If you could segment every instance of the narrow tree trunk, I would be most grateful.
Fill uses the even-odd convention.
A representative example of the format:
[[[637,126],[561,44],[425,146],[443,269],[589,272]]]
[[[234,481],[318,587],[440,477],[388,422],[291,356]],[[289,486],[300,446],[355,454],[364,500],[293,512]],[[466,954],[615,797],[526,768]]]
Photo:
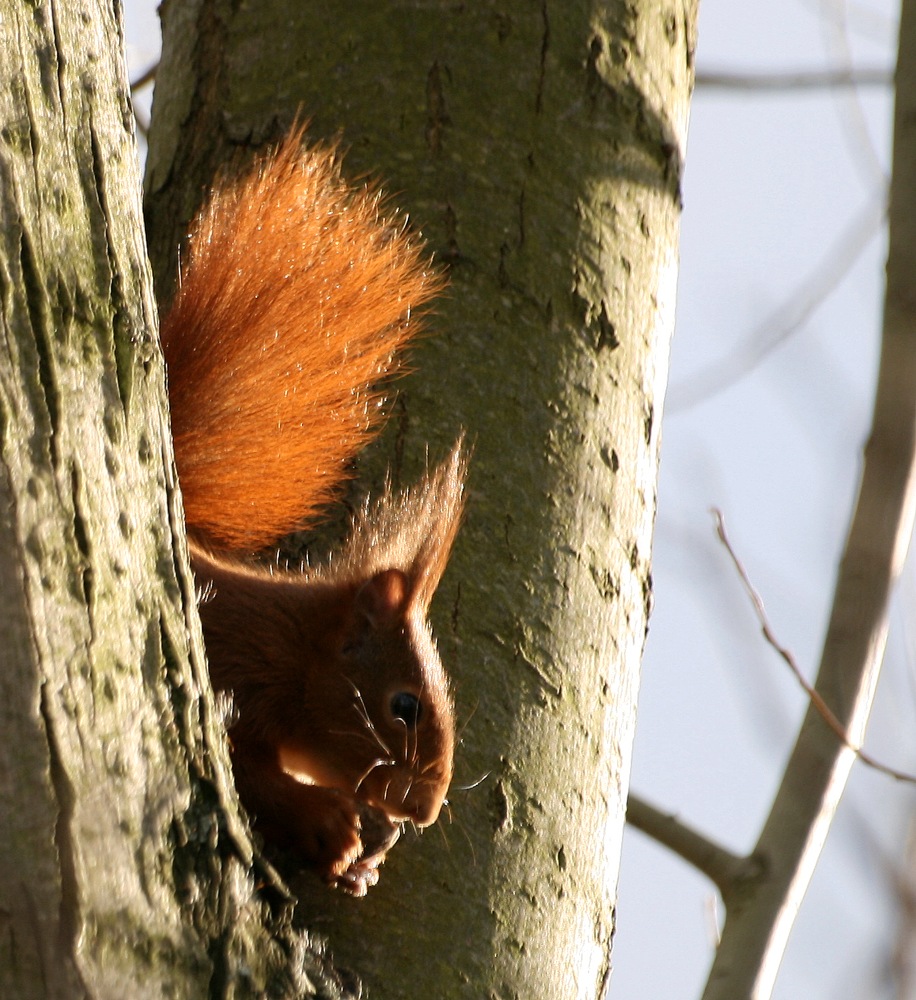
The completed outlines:
[[[122,939],[133,936],[154,953],[175,945],[183,932],[178,908],[154,904],[141,881],[144,866],[129,856],[137,842],[124,837],[150,823],[153,837],[189,796],[187,777],[165,767],[150,786],[147,769],[166,706],[135,698],[145,673],[161,667],[167,645],[180,640],[183,623],[165,582],[151,586],[149,566],[169,558],[172,543],[163,480],[150,470],[161,464],[163,427],[149,416],[159,412],[162,382],[143,371],[154,355],[154,316],[140,228],[139,184],[120,54],[103,43],[119,32],[110,7],[86,5],[83,16],[45,5],[11,3],[0,20],[0,86],[3,295],[0,406],[2,410],[2,556],[2,687],[0,904],[7,927],[0,940],[0,992],[4,996],[63,996],[112,991],[115,983],[134,996],[157,995],[171,976],[135,984]]]
[[[251,845],[235,813],[223,739],[200,695],[206,682],[172,468],[162,367],[155,341],[155,315],[141,219],[140,184],[116,5],[91,2],[56,4],[6,0],[0,19],[0,650],[0,995],[4,998],[131,998],[282,995],[312,996],[320,980],[316,961],[299,937],[281,929],[253,892]]]

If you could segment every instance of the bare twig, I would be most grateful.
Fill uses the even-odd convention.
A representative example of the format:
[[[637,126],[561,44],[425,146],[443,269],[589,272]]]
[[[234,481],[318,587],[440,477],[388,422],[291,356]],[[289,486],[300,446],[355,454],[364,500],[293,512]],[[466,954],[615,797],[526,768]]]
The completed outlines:
[[[157,61],[150,66],[136,79],[130,83],[130,90],[132,99],[136,97],[137,92],[154,82],[159,68],[159,62]],[[134,117],[138,131],[145,139],[148,138],[150,123],[139,112],[135,99],[133,103]]]
[[[136,79],[130,82],[130,89],[132,94],[148,85],[154,81],[159,67],[159,62],[157,61],[150,66]]]
[[[855,753],[862,763],[899,781],[916,784],[916,776],[889,766],[879,761],[850,739],[844,728],[821,696],[805,677],[791,651],[779,642],[770,624],[762,598],[751,582],[743,564],[737,555],[727,535],[722,513],[717,508],[712,509],[717,535],[730,557],[753,604],[764,638],[786,663],[815,708],[840,742]]]
[[[723,70],[699,71],[696,77],[696,87],[732,91],[744,95],[748,91],[768,93],[782,93],[789,91],[869,87],[874,86],[888,88],[893,85],[893,74],[891,70],[877,68],[861,69],[850,69],[841,68],[837,69],[774,73],[753,73]]]
[[[720,846],[673,815],[665,813],[638,796],[631,792],[628,798],[627,811],[627,823],[671,850],[709,878],[717,886],[726,904],[738,882],[756,870],[756,863],[751,859],[737,855]]]
[[[668,412],[685,410],[705,401],[739,381],[798,330],[850,271],[869,242],[879,231],[885,215],[884,196],[868,203],[849,223],[816,266],[777,310],[769,316],[728,355],[682,383],[672,386],[666,405]]]

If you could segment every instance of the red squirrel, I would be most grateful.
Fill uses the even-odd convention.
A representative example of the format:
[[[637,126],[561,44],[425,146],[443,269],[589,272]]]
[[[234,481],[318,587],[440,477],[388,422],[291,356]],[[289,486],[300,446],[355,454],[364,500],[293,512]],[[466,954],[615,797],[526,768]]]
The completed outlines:
[[[462,514],[466,459],[460,440],[447,460],[409,491],[387,493],[355,515],[347,542],[325,565],[293,572],[255,565],[244,556],[313,521],[341,483],[354,455],[378,428],[383,409],[377,381],[397,369],[401,351],[420,325],[417,313],[443,283],[401,221],[386,216],[377,190],[346,185],[333,147],[304,148],[299,128],[240,181],[220,181],[190,229],[176,295],[161,324],[177,468],[183,496],[192,565],[202,595],[200,613],[214,690],[231,694],[230,751],[238,794],[265,839],[298,852],[332,884],[360,897],[378,880],[378,867],[405,821],[423,827],[437,820],[452,776],[454,713],[448,683],[427,620],[428,607],[448,559]]]

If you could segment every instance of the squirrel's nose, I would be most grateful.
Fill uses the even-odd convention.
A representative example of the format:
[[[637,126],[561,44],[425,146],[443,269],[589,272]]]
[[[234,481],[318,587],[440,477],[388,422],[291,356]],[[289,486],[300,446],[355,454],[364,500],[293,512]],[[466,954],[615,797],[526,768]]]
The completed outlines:
[[[436,822],[445,801],[444,793],[436,789],[427,789],[421,794],[408,794],[405,805],[410,815],[410,820],[419,827],[426,827]]]
[[[436,822],[445,799],[444,790],[412,787],[405,793],[398,794],[397,790],[389,784],[384,800],[370,800],[370,804],[387,815],[390,820],[397,823],[410,822],[419,827],[426,827]]]

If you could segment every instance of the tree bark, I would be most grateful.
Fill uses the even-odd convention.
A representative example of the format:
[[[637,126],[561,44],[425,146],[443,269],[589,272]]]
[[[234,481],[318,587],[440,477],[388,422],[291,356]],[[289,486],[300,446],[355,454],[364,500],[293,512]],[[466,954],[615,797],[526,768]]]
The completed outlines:
[[[223,735],[214,721],[208,688],[173,470],[151,279],[143,238],[139,174],[116,4],[96,3],[38,4],[9,0],[0,21],[0,614],[0,997],[172,997],[341,995],[333,984],[321,987],[319,961],[263,900],[280,900],[268,871],[253,869],[251,846],[236,813]],[[268,889],[256,896],[252,875]]]
[[[691,79],[696,6],[583,2],[531,5],[352,3],[334,19],[318,5],[175,0],[164,9],[164,51],[158,80],[146,183],[150,240],[159,287],[166,296],[175,271],[177,239],[209,179],[233,148],[275,139],[299,113],[310,117],[313,137],[343,136],[349,176],[380,175],[450,272],[451,288],[438,307],[435,329],[411,358],[417,373],[402,384],[384,449],[395,476],[409,482],[425,459],[426,443],[440,456],[462,426],[475,444],[469,516],[437,603],[435,622],[465,720],[450,826],[393,850],[378,887],[359,903],[296,883],[305,919],[325,932],[337,957],[366,977],[373,997],[597,996],[607,981],[639,668],[650,602],[650,561],[660,421],[675,292],[680,181]]]

